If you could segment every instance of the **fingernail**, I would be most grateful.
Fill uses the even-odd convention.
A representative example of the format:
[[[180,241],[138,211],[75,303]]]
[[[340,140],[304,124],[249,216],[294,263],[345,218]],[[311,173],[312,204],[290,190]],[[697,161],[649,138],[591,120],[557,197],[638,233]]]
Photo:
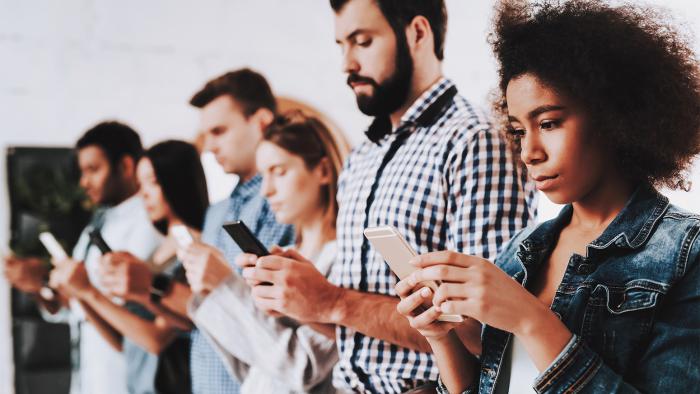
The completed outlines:
[[[451,308],[449,303],[445,302],[443,303],[442,303],[440,307],[437,307],[442,311],[449,313]]]
[[[418,256],[411,258],[409,261],[410,264],[415,265],[419,263],[420,261],[420,257]]]
[[[431,290],[428,288],[422,288],[420,292],[421,292],[421,296],[425,298],[429,297],[431,294]]]

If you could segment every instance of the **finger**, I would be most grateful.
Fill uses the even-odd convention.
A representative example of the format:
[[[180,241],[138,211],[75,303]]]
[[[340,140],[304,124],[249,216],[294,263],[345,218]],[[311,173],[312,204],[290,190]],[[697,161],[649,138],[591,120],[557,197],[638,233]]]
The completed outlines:
[[[395,287],[396,294],[402,299],[408,297],[414,290],[415,286],[415,282],[412,276],[409,276],[402,280],[397,283]]]
[[[468,286],[463,283],[442,283],[439,287],[433,298],[433,305],[440,306],[444,302],[449,299],[467,299],[467,294]]]
[[[257,268],[265,270],[280,270],[284,268],[286,258],[277,256],[271,255],[269,256],[265,256],[261,257],[257,260],[256,267]]]
[[[242,276],[247,280],[254,280],[260,282],[276,283],[276,271],[271,271],[263,269],[255,268],[245,268],[242,273]]]
[[[400,301],[397,305],[397,312],[405,316],[409,317],[417,315],[420,312],[416,310],[423,305],[425,299],[426,300],[429,299],[433,294],[431,290],[427,288],[423,288],[405,298]]]
[[[277,286],[263,285],[259,285],[253,287],[251,291],[252,296],[257,299],[277,299],[281,298],[282,293],[282,289]]]
[[[469,276],[466,268],[448,265],[433,265],[415,271],[410,275],[416,283],[432,281],[439,281],[463,283],[466,282]]]
[[[457,314],[465,316],[469,316],[474,318],[478,320],[482,316],[475,316],[474,302],[470,299],[464,299],[460,300],[448,300],[444,302],[435,309],[439,310],[441,313],[450,314]]]
[[[436,323],[438,318],[442,314],[436,307],[432,306],[418,315],[411,319],[411,326],[417,329],[426,328],[431,324]]]
[[[302,262],[304,262],[309,261],[302,254],[295,249],[293,248],[289,248],[287,249],[282,251],[279,255],[290,259]]]
[[[477,260],[481,260],[479,258],[450,251],[438,251],[416,256],[408,262],[418,267],[427,267],[435,265],[452,265],[466,267],[472,265]]]
[[[241,253],[236,257],[235,261],[234,261],[237,266],[241,268],[249,267],[253,267],[256,265],[258,257],[256,255],[245,253]]]
[[[278,255],[283,254],[284,254],[286,250],[280,246],[278,245],[273,245],[269,250],[270,254]]]
[[[279,314],[278,307],[278,300],[274,299],[256,298],[254,302],[257,308],[263,311],[268,314],[275,316]]]

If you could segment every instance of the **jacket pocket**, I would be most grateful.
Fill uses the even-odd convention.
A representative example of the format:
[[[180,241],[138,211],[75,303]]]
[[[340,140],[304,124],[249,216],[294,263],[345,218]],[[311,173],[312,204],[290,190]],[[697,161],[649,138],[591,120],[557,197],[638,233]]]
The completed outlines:
[[[582,336],[589,346],[602,356],[606,363],[618,372],[624,374],[643,351],[648,341],[658,306],[660,305],[665,292],[666,286],[657,282],[646,280],[635,280],[621,285],[603,284],[595,285],[590,295],[589,301],[586,307],[583,321]]]

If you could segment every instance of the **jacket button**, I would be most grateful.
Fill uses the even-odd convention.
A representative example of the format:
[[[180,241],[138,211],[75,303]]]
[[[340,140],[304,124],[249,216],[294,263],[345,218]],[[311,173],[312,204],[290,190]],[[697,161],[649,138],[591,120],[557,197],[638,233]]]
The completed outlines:
[[[593,272],[594,268],[593,264],[583,263],[576,268],[576,272],[580,275],[587,275]]]

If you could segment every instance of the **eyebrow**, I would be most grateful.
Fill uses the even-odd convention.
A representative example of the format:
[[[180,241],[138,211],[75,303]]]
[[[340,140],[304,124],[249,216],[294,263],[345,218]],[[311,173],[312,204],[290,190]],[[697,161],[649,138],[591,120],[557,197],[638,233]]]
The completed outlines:
[[[559,105],[543,105],[534,109],[528,113],[527,118],[531,120],[544,113],[552,111],[557,111],[564,110],[566,107]],[[515,116],[509,115],[508,117],[509,121],[519,121]]]

